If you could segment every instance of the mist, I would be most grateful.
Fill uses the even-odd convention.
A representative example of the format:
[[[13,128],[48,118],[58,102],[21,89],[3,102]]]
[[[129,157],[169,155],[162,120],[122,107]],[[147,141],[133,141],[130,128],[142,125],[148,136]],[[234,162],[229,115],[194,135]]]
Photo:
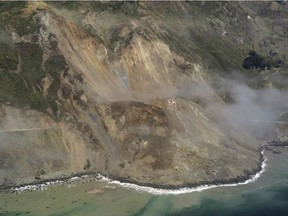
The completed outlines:
[[[276,124],[285,124],[286,122],[281,119],[281,114],[285,113],[288,109],[288,95],[286,90],[279,90],[274,87],[270,87],[259,89],[249,88],[247,80],[239,79],[227,79],[221,81],[221,87],[215,90],[213,87],[206,85],[193,83],[184,87],[178,91],[177,96],[188,98],[192,100],[200,100],[210,118],[215,120],[221,126],[230,129],[242,130],[259,139],[265,140],[273,138],[275,130]],[[229,95],[230,100],[229,103],[223,101],[223,100],[218,93],[223,93],[221,89],[224,89],[225,93]]]
[[[11,47],[11,48],[15,48],[15,44],[12,42],[11,38],[7,33],[1,26],[0,29],[0,43],[2,43]]]

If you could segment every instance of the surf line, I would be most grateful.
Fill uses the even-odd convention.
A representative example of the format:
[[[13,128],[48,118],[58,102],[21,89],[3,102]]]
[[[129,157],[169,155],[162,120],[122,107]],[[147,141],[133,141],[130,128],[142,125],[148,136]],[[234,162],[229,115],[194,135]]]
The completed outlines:
[[[264,154],[264,149],[263,151],[262,149],[261,154],[263,157],[263,162],[262,160],[260,171],[255,174],[251,176],[251,178],[243,182],[235,183],[220,184],[210,185],[208,184],[195,187],[185,187],[177,189],[162,189],[145,186],[141,186],[136,184],[122,182],[105,177],[99,174],[98,176],[99,176],[100,181],[104,181],[110,184],[115,184],[120,186],[124,188],[131,189],[141,192],[145,192],[156,195],[174,195],[185,194],[195,192],[199,192],[210,189],[214,188],[223,187],[230,187],[242,185],[245,185],[249,183],[255,182],[261,175],[265,170],[265,168],[267,165],[267,159]]]
[[[253,175],[252,174],[250,178],[243,182],[236,183],[218,184],[210,185],[208,184],[195,187],[185,187],[177,189],[163,189],[137,185],[137,184],[121,182],[121,181],[111,179],[100,174],[99,173],[95,179],[91,179],[89,175],[83,175],[79,177],[72,177],[67,179],[66,181],[62,180],[47,181],[47,182],[40,184],[35,184],[17,187],[12,188],[12,191],[17,192],[21,192],[37,190],[47,190],[49,186],[54,186],[68,184],[73,182],[77,182],[81,180],[87,181],[94,181],[92,180],[106,182],[109,184],[119,185],[120,186],[127,189],[131,189],[140,192],[144,192],[149,193],[155,195],[177,195],[203,191],[214,188],[223,187],[231,187],[235,186],[244,185],[254,182],[258,179],[265,170],[265,168],[267,165],[267,158],[264,154],[264,149],[262,149],[261,154],[263,158],[261,165],[260,171]]]

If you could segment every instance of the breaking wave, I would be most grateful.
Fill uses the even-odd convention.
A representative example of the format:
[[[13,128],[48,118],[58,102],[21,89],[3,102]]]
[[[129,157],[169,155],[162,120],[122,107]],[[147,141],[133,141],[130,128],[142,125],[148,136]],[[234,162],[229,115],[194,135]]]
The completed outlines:
[[[162,189],[144,186],[140,186],[136,184],[120,182],[120,181],[110,179],[106,177],[99,175],[101,181],[105,181],[111,184],[114,184],[119,185],[125,188],[132,189],[141,192],[145,192],[150,193],[156,195],[176,195],[189,193],[196,192],[201,192],[201,191],[210,189],[218,187],[231,187],[241,185],[245,185],[252,182],[256,181],[261,175],[265,170],[267,158],[264,156],[264,152],[262,149],[261,153],[264,159],[262,162],[261,166],[261,170],[257,173],[251,176],[251,178],[243,182],[237,183],[222,184],[212,185],[205,185],[189,188],[191,187],[187,187],[176,189]]]
[[[263,161],[262,162],[260,171],[255,174],[251,176],[251,178],[243,182],[238,183],[218,184],[212,185],[208,185],[208,184],[195,187],[185,187],[177,189],[162,189],[145,186],[141,186],[136,184],[122,182],[108,178],[99,174],[98,175],[95,180],[98,181],[106,182],[109,184],[113,184],[118,185],[124,188],[135,190],[140,192],[144,192],[149,193],[156,195],[176,195],[190,193],[195,192],[199,192],[210,189],[220,187],[231,187],[241,185],[245,185],[252,182],[256,181],[261,175],[265,170],[266,164],[267,159],[264,154],[264,150],[262,150],[261,153],[263,157]],[[89,175],[84,175],[79,177],[72,177],[66,181],[62,180],[57,180],[35,185],[28,185],[20,187],[16,187],[11,190],[17,192],[22,192],[34,190],[46,190],[49,186],[60,185],[86,179],[89,181]]]

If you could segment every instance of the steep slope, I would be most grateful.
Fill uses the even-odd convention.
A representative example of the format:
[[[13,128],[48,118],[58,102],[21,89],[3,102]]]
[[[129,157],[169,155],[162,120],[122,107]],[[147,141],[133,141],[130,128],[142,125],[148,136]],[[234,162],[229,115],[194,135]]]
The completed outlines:
[[[259,151],[260,145],[258,141],[239,128],[234,128],[227,125],[216,108],[211,112],[211,104],[225,105],[227,92],[221,88],[222,82],[218,75],[227,76],[231,70],[237,70],[247,73],[241,66],[243,59],[254,43],[251,39],[255,35],[253,26],[260,22],[267,30],[271,23],[262,17],[246,22],[239,23],[243,16],[247,19],[248,14],[255,15],[255,4],[237,3],[209,3],[202,4],[179,2],[175,3],[83,2],[73,3],[69,2],[57,3],[30,2],[18,5],[4,4],[8,9],[1,12],[2,25],[1,44],[7,51],[7,56],[1,57],[1,100],[2,104],[1,125],[3,136],[3,149],[1,143],[1,155],[8,155],[2,159],[7,166],[1,166],[2,183],[12,182],[28,177],[46,178],[66,173],[87,171],[96,172],[141,183],[176,187],[189,184],[236,181],[245,178],[258,170],[261,159]],[[18,138],[24,141],[19,149],[15,150]],[[288,51],[282,48],[276,48],[279,56]],[[6,125],[12,118],[15,123],[12,129]],[[40,160],[40,162],[31,164],[28,159]],[[258,49],[265,54],[266,50],[262,47]],[[277,26],[281,29],[286,20]],[[218,16],[220,9],[225,12]],[[22,132],[23,128],[32,130]],[[21,117],[16,117],[15,113],[19,113]],[[25,125],[18,123],[25,120]],[[7,13],[12,14],[10,20]]]

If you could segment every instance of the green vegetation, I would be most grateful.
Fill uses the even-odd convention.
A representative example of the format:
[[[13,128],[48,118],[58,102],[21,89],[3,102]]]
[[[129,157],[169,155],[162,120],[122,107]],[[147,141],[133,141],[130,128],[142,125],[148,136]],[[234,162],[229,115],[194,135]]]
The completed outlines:
[[[5,12],[9,10],[15,9],[13,10],[18,10],[24,7],[26,3],[25,1],[1,1],[0,4],[0,13]]]
[[[138,12],[137,10],[138,6],[138,2],[136,1],[130,1],[132,2],[124,1],[93,1],[89,2],[89,4],[92,8],[101,11],[110,11],[116,13],[121,13],[128,16],[138,16]]]
[[[47,100],[49,100],[51,105],[52,110],[55,112],[57,111],[57,105],[55,102],[57,98],[57,92],[60,88],[60,72],[65,69],[66,65],[67,65],[65,59],[62,55],[54,55],[56,56],[52,56],[48,59],[46,61],[44,65],[45,70],[46,74],[49,74],[53,80],[53,82],[49,88],[49,91]]]
[[[45,109],[46,103],[43,99],[42,93],[38,89],[32,90],[36,88],[36,84],[41,84],[41,79],[44,75],[44,71],[43,71],[41,66],[42,62],[42,56],[43,54],[41,49],[38,45],[34,44],[24,43],[20,43],[17,48],[21,59],[21,71],[18,73],[13,73],[6,71],[1,72],[1,76],[0,80],[1,84],[1,93],[0,100],[5,102],[9,102],[17,106],[22,106],[27,105],[31,106],[31,108],[43,111]]]
[[[42,60],[43,52],[40,46],[36,44],[26,43],[19,43],[18,46],[19,53],[21,58],[21,74],[25,77],[23,77],[27,82],[27,83],[31,85],[35,85],[35,83],[39,84],[41,81],[41,79],[44,75],[44,71],[42,68]]]
[[[31,18],[33,17],[25,18],[21,16],[16,16],[14,17],[10,17],[13,19],[10,21],[14,22],[14,26],[16,30],[19,35],[20,36],[21,36],[33,33],[39,33],[40,26]]]
[[[266,60],[262,56],[258,54],[257,54],[254,50],[249,52],[248,57],[246,57],[243,61],[243,68],[248,69],[259,68],[263,70],[267,65],[267,64]]]
[[[0,51],[1,49],[0,56],[0,71],[5,70],[15,70],[17,69],[18,61],[18,57],[17,50],[13,47],[12,47],[8,44],[0,43]]]
[[[65,9],[72,10],[78,10],[81,8],[89,8],[93,10],[102,11],[112,12],[114,13],[123,14],[127,16],[137,17],[138,15],[138,1],[92,1],[82,2],[70,1],[66,1],[62,3],[58,2],[51,2],[47,1],[48,4],[52,4],[53,6]]]
[[[270,52],[270,56],[268,57],[264,57],[260,55],[253,50],[249,52],[248,57],[246,57],[243,61],[243,65],[242,63],[243,68],[248,69],[255,69],[259,68],[262,70],[264,70],[266,68],[269,70],[274,67],[277,68],[284,64],[282,59],[281,61],[281,59],[277,57],[277,53]]]
[[[45,69],[45,71],[49,74],[54,78],[58,77],[60,72],[60,71],[64,70],[65,66],[66,66],[66,62],[64,57],[60,55],[56,55],[52,56],[48,59],[46,61],[44,65]]]
[[[15,44],[12,41],[10,37],[2,27],[0,27],[0,51],[1,49],[0,56],[0,71],[5,70],[15,70],[17,69],[18,61],[18,52],[17,52]]]
[[[1,72],[0,83],[0,102],[8,102],[16,106],[31,106],[31,108],[43,111],[44,110],[45,110],[44,102],[42,98],[42,93],[38,92],[33,92],[32,89],[28,89],[26,86],[24,76],[23,74],[10,73],[5,72]]]
[[[44,70],[42,67],[42,61],[43,51],[39,45],[30,43],[19,43],[14,47],[1,43],[0,47],[5,48],[5,52],[0,52],[0,102],[7,102],[17,107],[29,106],[33,109],[44,112],[50,107],[54,113],[57,111],[57,106],[56,102],[57,98],[57,92],[60,87],[60,71],[66,67],[66,63],[64,57],[59,55],[50,57],[44,64]],[[43,94],[37,86],[41,86],[42,79],[49,74],[52,78],[52,84],[49,89],[49,93],[45,99]],[[18,59],[18,52],[21,60],[21,68],[19,73],[14,73],[8,70],[17,69]]]
[[[0,22],[1,26],[0,45],[0,102],[10,103],[11,104],[19,107],[28,106],[38,111],[47,112],[47,108],[51,108],[55,114],[58,110],[56,102],[57,98],[57,92],[60,87],[60,71],[63,70],[66,64],[65,60],[63,56],[53,56],[46,61],[43,68],[42,62],[43,50],[38,44],[28,43],[22,43],[14,44],[9,36],[4,30],[8,25],[15,29],[17,33],[20,37],[28,34],[39,33],[40,25],[33,15],[29,16],[25,16],[19,13],[25,6],[27,2],[0,2]],[[46,75],[50,75],[52,79],[52,83],[49,89],[49,93],[45,99],[42,92],[41,93],[42,80]],[[16,73],[12,71],[16,71],[20,59],[20,71]]]
[[[26,2],[18,2],[12,1],[14,2],[0,2],[0,24],[2,24],[2,26],[10,25],[16,30],[20,37],[21,36],[33,33],[39,33],[40,26],[39,25],[33,18],[33,16],[27,17],[23,16],[20,11],[25,7]]]

